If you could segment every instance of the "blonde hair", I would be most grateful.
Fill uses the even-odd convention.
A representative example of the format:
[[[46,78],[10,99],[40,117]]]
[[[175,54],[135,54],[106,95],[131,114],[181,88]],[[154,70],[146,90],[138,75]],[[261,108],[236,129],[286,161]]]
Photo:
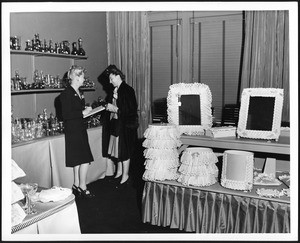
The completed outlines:
[[[68,78],[70,83],[74,77],[77,76],[79,77],[80,76],[84,74],[85,70],[83,67],[75,65],[72,65],[69,70],[68,73]]]

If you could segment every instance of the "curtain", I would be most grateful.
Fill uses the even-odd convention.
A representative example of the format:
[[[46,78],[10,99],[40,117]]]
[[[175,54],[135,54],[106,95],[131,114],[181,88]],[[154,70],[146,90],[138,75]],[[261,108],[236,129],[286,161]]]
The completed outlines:
[[[290,202],[279,201],[275,199],[262,198],[258,196],[254,196],[246,195],[237,191],[233,193],[217,184],[212,185],[208,188],[201,188],[185,187],[174,181],[158,182],[146,181],[144,187],[142,201],[142,222],[165,227],[175,228],[189,232],[203,233],[207,234],[211,233],[225,233],[229,234],[238,233],[290,233],[291,229],[290,222]]]
[[[150,42],[149,38],[150,34],[149,30],[148,13],[142,11],[138,12],[107,12],[107,32],[108,54],[108,64],[115,64],[126,76],[126,82],[135,89],[137,99],[139,107],[138,109],[140,126],[138,132],[139,137],[141,138],[148,125],[151,118],[150,107],[151,109],[150,92]]]
[[[282,115],[282,121],[289,122],[289,106],[290,94],[289,87],[289,15],[288,11],[245,11],[245,34],[243,58],[243,63],[242,67],[240,93],[242,92],[244,88],[254,88],[258,87],[267,88],[280,88],[284,89],[284,101]]]

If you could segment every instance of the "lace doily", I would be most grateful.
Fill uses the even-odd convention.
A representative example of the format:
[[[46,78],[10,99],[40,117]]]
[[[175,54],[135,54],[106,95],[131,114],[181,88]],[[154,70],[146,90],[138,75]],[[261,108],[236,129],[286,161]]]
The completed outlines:
[[[289,174],[285,174],[283,175],[282,175],[278,177],[280,181],[282,181],[286,186],[290,187],[290,175]]]
[[[208,129],[208,128],[212,127],[212,113],[211,109],[212,99],[211,92],[208,85],[201,83],[175,83],[177,84],[172,84],[169,88],[167,99],[167,106],[168,122],[171,124],[177,125],[181,134],[194,135],[204,135],[204,129]],[[178,107],[181,105],[179,101],[181,95],[194,95],[200,95],[201,115],[201,125],[179,125],[179,111]]]
[[[223,161],[221,179],[221,184],[222,186],[230,189],[239,190],[252,190],[253,186],[253,174],[254,160],[253,153],[249,152],[230,150],[228,150],[224,152],[223,157]],[[246,166],[245,166],[244,170],[238,172],[244,175],[244,179],[242,180],[234,180],[230,178],[227,178],[227,170],[232,170],[232,168],[228,168],[228,153],[231,153],[244,154],[244,158],[246,162]],[[231,166],[233,166],[232,163]]]
[[[271,174],[259,173],[255,171],[254,173],[253,184],[256,185],[265,185],[265,186],[269,185],[271,186],[275,185],[279,185],[282,183],[277,179],[276,179],[274,174]]]
[[[260,188],[256,190],[256,192],[259,196],[263,197],[267,197],[272,198],[276,197],[278,198],[285,195],[288,197],[290,197],[290,190],[288,189],[283,189],[280,191],[276,189],[270,189]]]

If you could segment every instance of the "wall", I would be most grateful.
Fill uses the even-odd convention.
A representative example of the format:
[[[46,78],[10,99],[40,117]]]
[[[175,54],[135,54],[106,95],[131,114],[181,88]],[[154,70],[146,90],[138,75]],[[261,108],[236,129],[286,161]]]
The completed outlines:
[[[75,64],[81,65],[87,69],[87,75],[95,84],[95,91],[84,92],[85,98],[87,103],[91,103],[100,96],[105,96],[102,86],[96,79],[108,65],[107,60],[106,20],[106,12],[40,12],[30,13],[26,13],[11,13],[10,20],[10,36],[21,36],[22,50],[24,50],[26,41],[34,38],[35,32],[39,34],[41,41],[47,40],[47,44],[51,38],[54,43],[67,40],[71,43],[78,40],[80,36],[83,40],[83,47],[88,57],[88,60],[75,60]],[[59,95],[59,91],[55,93],[23,94],[12,95],[13,112],[15,117],[22,117],[35,118],[45,107],[50,115],[50,111],[55,114],[54,100]],[[35,68],[40,71],[42,70],[45,74],[55,75],[59,74],[61,78],[71,65],[71,61],[67,59],[43,57],[39,57],[35,63]],[[14,76],[15,70],[18,70],[21,77],[27,77],[27,82],[32,82],[32,61],[30,56],[13,55],[11,58],[11,75]]]

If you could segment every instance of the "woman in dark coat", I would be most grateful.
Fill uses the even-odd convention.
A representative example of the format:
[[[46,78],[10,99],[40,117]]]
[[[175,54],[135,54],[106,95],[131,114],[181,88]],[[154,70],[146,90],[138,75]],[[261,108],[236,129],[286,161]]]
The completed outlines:
[[[135,151],[137,139],[138,118],[137,109],[138,107],[134,89],[125,82],[125,75],[114,65],[110,65],[106,70],[106,72],[109,77],[110,82],[114,87],[112,94],[108,94],[108,103],[106,106],[107,113],[103,123],[102,144],[102,153],[103,157],[108,157],[116,162],[116,171],[115,178],[121,177],[120,185],[121,185],[128,181],[129,177],[129,173],[130,159]]]
[[[90,198],[94,196],[87,188],[86,182],[86,178],[89,165],[94,159],[90,149],[87,132],[87,128],[84,122],[83,116],[89,113],[93,109],[90,107],[85,107],[85,100],[78,88],[83,85],[84,79],[84,68],[75,65],[70,68],[68,73],[68,77],[70,81],[70,85],[67,86],[65,90],[61,93],[60,97],[62,109],[62,115],[64,123],[65,143],[66,165],[68,167],[73,167],[74,177],[74,183],[72,187],[73,193],[77,196],[82,196],[86,198]]]

